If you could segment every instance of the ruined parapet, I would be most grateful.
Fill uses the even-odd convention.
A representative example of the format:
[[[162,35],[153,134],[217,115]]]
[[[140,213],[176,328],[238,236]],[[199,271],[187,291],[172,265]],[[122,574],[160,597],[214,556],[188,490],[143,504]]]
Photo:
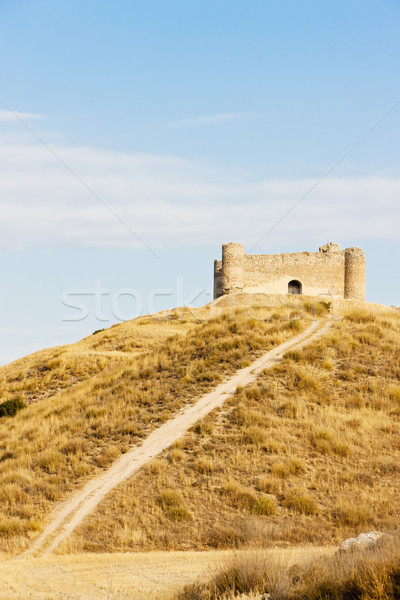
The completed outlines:
[[[222,293],[226,294],[243,291],[243,276],[244,254],[244,249],[242,244],[238,243],[231,243],[222,245]]]
[[[366,262],[363,249],[354,247],[345,249],[345,275],[344,296],[346,299],[365,300],[366,282]]]
[[[319,247],[319,251],[320,253],[329,254],[340,252],[341,252],[340,246],[339,245],[332,242],[329,242],[323,246]]]
[[[220,260],[215,260],[214,263],[214,299],[215,299],[223,295],[222,274],[222,261]]]

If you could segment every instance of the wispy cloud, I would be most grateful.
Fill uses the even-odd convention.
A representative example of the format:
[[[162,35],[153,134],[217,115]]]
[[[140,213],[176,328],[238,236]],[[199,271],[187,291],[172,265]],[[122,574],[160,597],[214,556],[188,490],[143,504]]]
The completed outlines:
[[[315,182],[309,179],[270,179],[252,176],[172,156],[144,155],[104,151],[81,147],[67,147],[60,144],[55,147],[58,154],[144,239],[155,248],[180,247],[219,244],[223,241],[241,240],[249,249]],[[139,247],[139,243],[104,206],[41,145],[18,140],[13,144],[0,138],[0,247],[21,248],[42,245]],[[363,240],[397,240],[400,223],[400,178],[368,177],[326,178],[301,205],[280,224],[255,252],[289,242],[300,248],[313,248],[328,240],[362,246]]]
[[[171,127],[192,126],[206,124],[216,124],[224,122],[229,121],[235,120],[247,117],[248,115],[244,113],[223,113],[221,114],[205,115],[192,118],[186,118],[174,121],[168,122],[166,127]]]
[[[27,120],[40,119],[44,117],[41,115],[32,113],[16,112],[9,110],[0,110],[0,122],[4,123],[7,122],[14,122],[19,120],[17,119]]]

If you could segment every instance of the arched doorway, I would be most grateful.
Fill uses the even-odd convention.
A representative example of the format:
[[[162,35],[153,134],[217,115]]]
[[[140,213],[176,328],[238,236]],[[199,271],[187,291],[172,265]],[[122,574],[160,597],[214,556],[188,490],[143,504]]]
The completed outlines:
[[[301,282],[296,280],[293,280],[289,282],[288,287],[288,294],[302,294],[302,286]]]

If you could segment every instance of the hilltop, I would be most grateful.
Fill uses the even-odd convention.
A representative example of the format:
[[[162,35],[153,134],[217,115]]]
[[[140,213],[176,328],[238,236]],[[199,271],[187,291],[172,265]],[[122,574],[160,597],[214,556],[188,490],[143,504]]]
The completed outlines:
[[[0,531],[3,550],[14,552],[26,548],[42,528],[54,506],[67,497],[87,480],[101,471],[129,448],[138,443],[156,427],[167,420],[182,407],[269,348],[292,336],[303,328],[310,319],[311,303],[305,308],[294,300],[286,306],[271,308],[263,306],[231,306],[225,301],[198,309],[178,309],[140,318],[94,334],[77,344],[36,353],[0,369],[2,402],[16,399],[29,405],[11,418],[3,417],[0,421]]]
[[[328,334],[302,350],[289,353],[275,370],[264,372],[253,386],[237,390],[235,395],[139,473],[113,491],[65,544],[60,551],[115,551],[161,549],[195,549],[313,543],[329,544],[366,527],[392,528],[398,519],[395,481],[400,469],[400,439],[398,425],[400,414],[400,316],[396,311],[363,303],[336,302],[331,304],[304,297],[286,298],[284,304],[276,300],[244,295],[234,299],[222,298],[201,309],[178,309],[140,318],[97,333],[73,345],[45,350],[0,369],[1,401],[18,398],[28,406],[11,418],[0,418],[0,515],[2,550],[15,553],[28,547],[46,523],[52,508],[181,409],[269,349],[301,332],[314,318],[325,319],[331,312],[336,318]]]

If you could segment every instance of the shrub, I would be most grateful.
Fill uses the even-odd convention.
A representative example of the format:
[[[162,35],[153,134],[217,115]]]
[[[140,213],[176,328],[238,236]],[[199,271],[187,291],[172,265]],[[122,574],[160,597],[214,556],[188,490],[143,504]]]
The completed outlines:
[[[258,490],[265,493],[274,494],[279,492],[280,488],[280,484],[275,478],[268,475],[263,475],[258,478],[256,486]]]
[[[323,301],[316,301],[308,300],[303,303],[304,309],[310,314],[314,316],[322,316],[328,312],[331,306],[331,302]]]
[[[74,468],[74,472],[77,477],[82,477],[88,475],[93,471],[93,467],[89,463],[83,462],[79,462]]]
[[[344,315],[344,318],[349,321],[354,323],[365,324],[376,322],[377,319],[373,312],[365,309],[359,308],[355,308]]]
[[[240,533],[236,527],[223,525],[221,524],[217,524],[204,536],[204,542],[214,548],[236,547],[240,545],[242,540],[241,539]]]
[[[267,439],[266,431],[262,428],[257,426],[250,426],[244,430],[244,438],[245,442],[253,444],[258,447],[262,446],[266,443]]]
[[[0,404],[0,417],[7,416],[14,416],[20,410],[26,407],[26,406],[22,400],[18,398],[14,399],[8,400]]]
[[[291,491],[285,498],[282,504],[288,508],[293,510],[301,514],[307,515],[311,515],[317,513],[317,507],[316,503],[313,498],[301,492]]]
[[[29,527],[28,523],[24,520],[17,517],[10,517],[0,516],[0,535],[4,538],[11,538],[17,535],[22,535],[26,532]]]
[[[269,439],[263,444],[262,448],[264,451],[270,454],[278,454],[282,455],[286,453],[287,453],[287,447],[281,442],[277,442],[277,441],[273,439]]]
[[[186,520],[191,520],[192,518],[190,511],[185,508],[180,506],[175,506],[177,507],[173,507],[168,510],[167,515],[171,520],[179,521]]]
[[[291,350],[284,354],[284,358],[288,360],[290,360],[296,363],[303,362],[304,360],[304,353],[299,350]]]
[[[119,448],[113,445],[110,445],[105,448],[95,459],[97,466],[102,467],[106,467],[112,462],[119,456],[120,452]]]
[[[159,495],[157,499],[157,502],[163,509],[173,507],[180,507],[183,502],[183,498],[182,494],[179,490],[173,489],[167,489]]]
[[[213,431],[212,424],[211,422],[204,420],[200,420],[193,426],[193,430],[194,432],[199,434],[203,437],[208,436],[206,435],[211,435]]]
[[[165,472],[168,468],[168,463],[166,459],[162,458],[158,459],[156,458],[151,461],[147,466],[146,471],[151,474],[154,475],[158,475]]]
[[[390,400],[400,403],[400,386],[398,385],[391,385],[387,390],[387,394]]]
[[[355,503],[356,504],[350,504],[343,503],[338,506],[334,511],[333,509],[332,515],[339,523],[353,527],[357,526],[364,525],[373,521],[373,516],[371,510],[366,506]]]
[[[65,464],[65,459],[63,455],[59,451],[55,449],[49,449],[44,451],[37,462],[37,466],[47,473],[55,473],[59,470],[61,466]]]
[[[230,498],[233,506],[243,509],[248,509],[252,507],[257,499],[255,491],[251,488],[244,487],[238,482],[234,480],[230,480],[222,486],[222,491],[227,494]]]
[[[309,365],[306,367],[302,365],[297,365],[293,370],[294,382],[297,387],[302,390],[319,392],[326,383],[328,378],[327,372],[313,365]]]
[[[87,449],[87,444],[84,438],[78,437],[69,439],[62,447],[60,451],[64,454],[79,454]]]
[[[277,413],[281,416],[283,416],[296,419],[298,417],[299,413],[299,402],[287,401],[280,405],[277,409]]]
[[[331,430],[324,427],[315,428],[313,432],[313,438],[316,439],[320,439],[324,440],[331,441],[333,437],[333,433]]]
[[[205,457],[201,457],[195,462],[193,467],[195,471],[205,474],[206,473],[210,473],[214,470],[215,466],[213,460],[209,458]]]
[[[177,600],[224,600],[238,597],[247,598],[247,594],[256,594],[260,598],[259,594],[270,590],[275,593],[272,574],[273,572],[282,582],[285,574],[278,564],[273,564],[261,554],[255,553],[250,554],[241,554],[230,561],[217,572],[208,582],[196,583],[187,585],[177,596]],[[273,595],[273,599],[279,596]],[[249,598],[257,597],[250,595]]]
[[[399,462],[395,459],[391,457],[386,457],[377,461],[375,465],[375,469],[382,474],[388,475],[392,475],[400,472],[400,466]]]
[[[261,393],[260,389],[257,385],[253,385],[253,386],[248,388],[245,390],[246,398],[250,399],[259,400],[261,397]]]
[[[306,470],[305,464],[301,460],[297,459],[291,459],[285,462],[277,462],[272,466],[271,470],[272,474],[279,478],[284,479],[292,475],[299,474],[303,474]]]
[[[346,457],[350,455],[351,451],[349,447],[344,443],[336,439],[332,431],[323,427],[315,428],[311,436],[311,440],[314,447],[317,451],[323,454],[327,454],[333,452],[340,456]]]
[[[185,459],[185,455],[184,451],[179,448],[172,448],[169,455],[170,461],[173,463],[178,462],[180,462]]]
[[[276,502],[272,497],[268,496],[262,496],[257,499],[253,506],[252,511],[254,514],[261,515],[272,515],[276,514],[277,510]]]
[[[350,455],[351,451],[349,447],[345,444],[341,442],[336,441],[333,445],[333,449],[334,451],[337,455],[345,457]]]
[[[290,321],[289,321],[282,326],[282,329],[286,329],[296,332],[300,331],[302,328],[302,327],[301,323],[297,320],[292,320]]]

